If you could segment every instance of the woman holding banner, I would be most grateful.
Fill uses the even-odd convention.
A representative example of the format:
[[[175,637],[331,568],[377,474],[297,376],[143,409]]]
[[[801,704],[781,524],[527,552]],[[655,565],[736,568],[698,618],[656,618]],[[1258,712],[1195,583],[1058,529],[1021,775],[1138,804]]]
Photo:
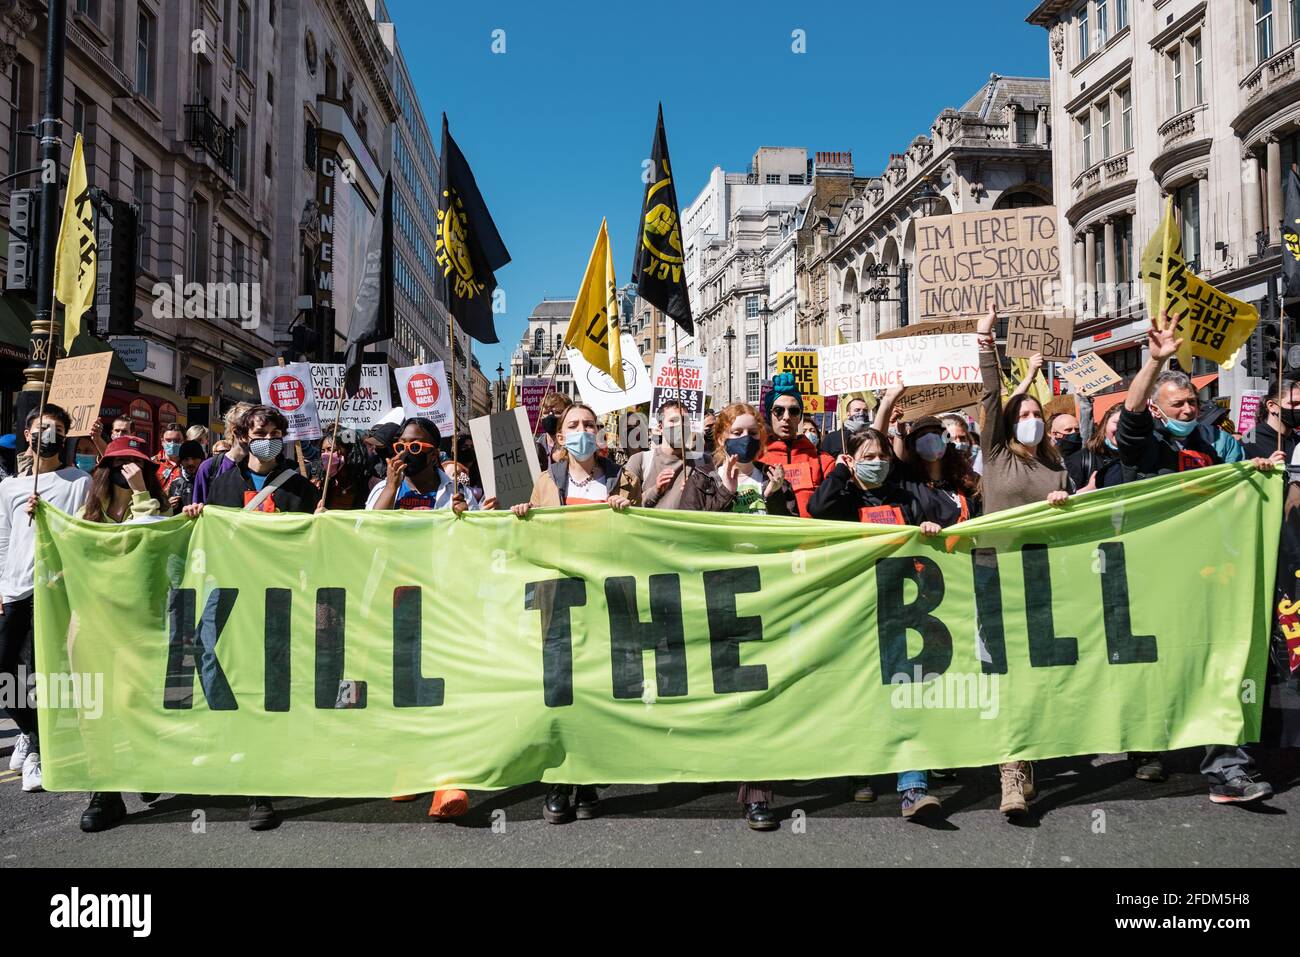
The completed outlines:
[[[607,504],[616,512],[642,502],[639,475],[621,469],[605,455],[596,438],[603,428],[591,407],[580,403],[567,407],[556,426],[556,459],[536,478],[529,502],[513,506],[512,511],[519,518],[526,518],[532,508],[576,505]],[[592,785],[551,784],[548,788],[543,808],[543,817],[551,824],[564,824],[576,818],[586,820],[598,816],[598,790]]]
[[[984,459],[982,489],[985,511],[989,513],[1043,501],[1054,507],[1065,506],[1073,486],[1056,446],[1045,440],[1046,424],[1042,407],[1036,399],[1026,394],[1014,395],[1004,407],[1001,396],[1001,376],[994,331],[998,319],[991,305],[989,311],[977,324],[977,334],[983,383],[982,405],[984,417],[981,443]],[[1030,763],[1022,761],[1000,763],[1002,797],[999,810],[1009,816],[1022,816],[1028,812],[1027,802],[1036,795]]]

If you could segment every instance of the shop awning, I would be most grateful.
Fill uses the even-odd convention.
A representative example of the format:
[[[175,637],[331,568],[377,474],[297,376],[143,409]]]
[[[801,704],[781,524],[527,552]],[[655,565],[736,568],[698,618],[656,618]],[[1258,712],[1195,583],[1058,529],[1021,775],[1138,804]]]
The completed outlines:
[[[108,352],[112,352],[112,358],[109,369],[108,380],[108,387],[125,389],[134,391],[138,390],[139,380],[109,343],[84,330],[73,342],[68,354],[71,357]]]
[[[1099,422],[1110,408],[1124,401],[1127,395],[1127,390],[1119,392],[1096,397],[1092,400],[1092,404],[1094,421]],[[1219,372],[1192,377],[1193,384],[1198,393],[1219,378]]]
[[[34,314],[29,303],[21,298],[13,296],[0,296],[0,357],[26,364],[30,359],[30,323]]]

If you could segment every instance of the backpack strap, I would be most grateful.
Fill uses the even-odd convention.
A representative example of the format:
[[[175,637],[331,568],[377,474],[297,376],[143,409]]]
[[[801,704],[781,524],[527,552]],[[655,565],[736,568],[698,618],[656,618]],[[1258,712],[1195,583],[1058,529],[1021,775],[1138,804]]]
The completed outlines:
[[[286,469],[267,481],[262,488],[243,508],[247,511],[255,511],[259,510],[264,501],[283,485],[296,472],[290,469]]]

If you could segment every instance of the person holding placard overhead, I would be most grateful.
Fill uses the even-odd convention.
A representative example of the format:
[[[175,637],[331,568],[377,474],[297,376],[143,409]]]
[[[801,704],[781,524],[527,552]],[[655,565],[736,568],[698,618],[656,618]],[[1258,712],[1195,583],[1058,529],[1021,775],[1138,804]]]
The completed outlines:
[[[977,331],[983,387],[982,402],[984,418],[980,441],[983,454],[982,497],[985,514],[1045,501],[1054,508],[1068,504],[1072,487],[1066,467],[1054,445],[1046,439],[1046,424],[1041,404],[1029,394],[1014,395],[1004,406],[1002,399],[1000,368],[994,332],[998,316],[991,305],[988,312],[978,323]],[[1009,816],[1022,816],[1028,812],[1027,801],[1036,796],[1031,765],[1023,760],[1000,763],[1001,793],[1000,811]]]
[[[511,510],[520,519],[526,518],[532,508],[598,504],[607,504],[615,511],[622,511],[641,502],[641,488],[638,474],[618,468],[604,453],[596,440],[601,428],[598,417],[589,406],[580,403],[569,406],[564,412],[556,428],[556,443],[560,456],[536,478],[529,502],[513,506]],[[550,784],[544,801],[543,816],[551,824],[564,824],[576,818],[586,820],[598,816],[598,790],[592,785]]]

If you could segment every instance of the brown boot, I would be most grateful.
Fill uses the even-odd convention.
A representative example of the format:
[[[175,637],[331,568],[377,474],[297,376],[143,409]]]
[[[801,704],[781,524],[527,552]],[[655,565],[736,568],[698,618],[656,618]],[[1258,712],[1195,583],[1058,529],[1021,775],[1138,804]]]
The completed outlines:
[[[1023,762],[1010,762],[999,765],[1001,784],[1001,803],[998,810],[1011,818],[1026,815],[1028,808],[1024,792],[1026,779]]]
[[[1032,762],[1022,762],[1022,767],[1025,777],[1023,788],[1023,793],[1026,801],[1033,801],[1037,796],[1037,792],[1035,784]]]

